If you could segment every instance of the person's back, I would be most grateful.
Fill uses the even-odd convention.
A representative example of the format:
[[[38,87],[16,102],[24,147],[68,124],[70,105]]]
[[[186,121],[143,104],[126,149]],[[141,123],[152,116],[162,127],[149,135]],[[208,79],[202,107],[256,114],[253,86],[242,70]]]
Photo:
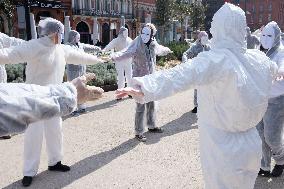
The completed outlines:
[[[217,50],[213,50],[201,53],[196,59],[209,59],[216,58],[216,62],[212,61],[208,62],[212,74],[209,84],[205,85],[201,85],[197,87],[199,94],[199,107],[200,111],[199,118],[201,121],[206,120],[215,122],[212,126],[227,132],[237,132],[246,131],[249,129],[254,127],[262,117],[265,111],[267,105],[268,95],[270,91],[272,76],[270,69],[270,60],[265,54],[257,50],[248,50],[243,54],[237,54],[227,49]],[[222,113],[221,118],[219,113]],[[248,123],[247,120],[251,120]]]

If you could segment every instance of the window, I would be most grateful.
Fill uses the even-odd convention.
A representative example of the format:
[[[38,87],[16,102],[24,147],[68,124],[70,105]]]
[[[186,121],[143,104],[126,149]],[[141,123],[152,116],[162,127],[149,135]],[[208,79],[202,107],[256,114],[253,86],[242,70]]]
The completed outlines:
[[[263,12],[263,5],[261,3],[260,8],[260,12]]]
[[[261,13],[259,16],[259,23],[262,23],[263,19],[263,15]]]
[[[250,23],[253,24],[254,23],[254,19],[253,15],[250,15]]]
[[[272,4],[271,1],[268,8],[269,12],[272,12]]]
[[[74,8],[76,9],[80,9],[79,2],[79,0],[74,0]]]
[[[96,3],[96,10],[100,10],[100,4],[99,0],[97,0]]]
[[[268,22],[272,21],[272,15],[270,14],[268,14]]]
[[[252,8],[252,12],[255,13],[255,5],[253,5]]]

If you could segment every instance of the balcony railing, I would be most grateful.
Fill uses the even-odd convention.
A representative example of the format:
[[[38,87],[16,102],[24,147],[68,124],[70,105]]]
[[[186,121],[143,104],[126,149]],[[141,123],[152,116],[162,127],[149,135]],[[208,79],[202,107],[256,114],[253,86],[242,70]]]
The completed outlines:
[[[103,11],[92,9],[73,9],[73,15],[77,15],[90,16],[105,17],[109,17],[118,18],[122,16],[123,16],[127,19],[133,19],[134,17],[134,15],[132,14],[126,14],[113,11]]]

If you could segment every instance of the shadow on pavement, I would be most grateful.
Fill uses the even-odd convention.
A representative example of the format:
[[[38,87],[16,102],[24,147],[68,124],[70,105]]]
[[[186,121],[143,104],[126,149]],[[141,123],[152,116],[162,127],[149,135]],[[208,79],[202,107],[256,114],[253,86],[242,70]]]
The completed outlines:
[[[115,99],[104,103],[92,106],[86,108],[86,112],[85,113],[81,113],[80,115],[76,116],[72,116],[71,114],[67,116],[65,116],[61,119],[66,120],[73,117],[78,117],[81,115],[90,113],[91,112],[100,110],[110,108],[115,106],[119,103],[124,101],[128,99],[123,99],[119,101],[118,101]]]
[[[148,145],[153,144],[159,142],[161,138],[174,135],[179,133],[193,129],[197,129],[198,127],[197,125],[191,126],[196,123],[197,123],[197,115],[190,112],[186,112],[188,113],[185,113],[179,118],[170,122],[165,125],[161,127],[164,131],[163,133],[159,133],[155,134],[147,132],[145,134],[147,138],[147,140],[146,144]]]
[[[281,177],[275,178],[261,177],[257,177],[254,189],[283,189],[284,187],[284,176],[282,175]]]
[[[91,173],[101,168],[120,156],[130,151],[136,147],[140,142],[133,138],[126,141],[110,150],[93,155],[82,160],[72,165],[70,171],[65,173],[56,172],[44,171],[33,178],[33,183],[28,189],[47,189],[62,188]],[[146,144],[152,144],[157,142],[163,137],[170,136],[182,132],[197,128],[197,126],[190,126],[195,123],[196,123],[197,119],[196,115],[189,112],[184,114],[179,118],[168,123],[162,127],[165,133],[157,134],[146,133],[148,139]],[[3,188],[4,189],[9,189],[22,188],[21,180],[19,180]],[[110,102],[95,106],[94,109],[97,110],[97,109],[107,107],[115,104],[112,100]]]

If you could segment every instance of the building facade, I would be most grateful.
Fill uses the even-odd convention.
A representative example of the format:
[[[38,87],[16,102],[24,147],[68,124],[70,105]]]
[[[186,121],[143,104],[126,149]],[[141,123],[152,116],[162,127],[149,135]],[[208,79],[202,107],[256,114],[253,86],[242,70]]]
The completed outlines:
[[[120,27],[122,26],[122,15],[125,19],[125,26],[129,31],[129,36],[131,37],[135,36],[135,22],[133,1],[129,0],[72,0],[72,6],[71,27],[76,30],[81,34],[83,42],[88,43],[92,43],[93,39],[91,34],[93,34],[94,20],[97,19],[98,30],[99,36],[96,38],[101,42],[103,46],[107,45],[112,39],[116,37]]]
[[[255,30],[266,24],[271,21],[273,21],[277,22],[280,28],[284,31],[284,1],[282,0],[240,0],[239,5],[244,11],[245,9],[247,19],[247,23],[251,30]]]
[[[39,20],[45,17],[52,17],[64,23],[64,16],[70,16],[70,22],[72,29],[77,30],[81,35],[81,42],[93,44],[95,38],[100,41],[103,46],[109,43],[114,38],[117,36],[119,29],[122,25],[122,22],[125,22],[125,27],[129,29],[129,35],[131,38],[135,38],[141,30],[142,25],[146,22],[154,21],[156,8],[156,0],[60,0],[62,1],[54,0],[42,0],[38,1],[34,0],[30,0],[30,2],[35,2],[30,5],[30,12],[34,14],[36,25],[38,24]],[[13,30],[13,35],[24,39],[26,38],[26,34],[25,11],[24,6],[19,6],[20,3],[17,3],[17,7],[15,11],[15,22]],[[5,16],[0,13],[0,28],[3,33],[8,33],[8,26]],[[94,38],[94,25],[97,25],[98,36]],[[25,2],[20,0],[17,2]]]

